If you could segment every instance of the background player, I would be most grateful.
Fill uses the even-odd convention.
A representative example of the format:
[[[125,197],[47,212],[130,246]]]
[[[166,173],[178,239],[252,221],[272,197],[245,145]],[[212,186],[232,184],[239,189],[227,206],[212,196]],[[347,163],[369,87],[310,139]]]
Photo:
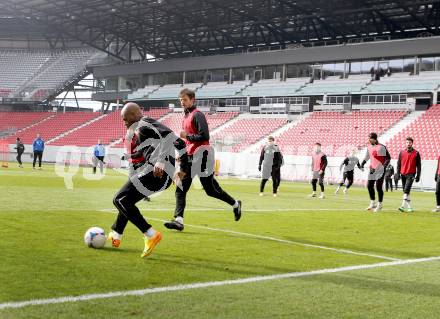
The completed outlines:
[[[264,190],[265,185],[269,178],[272,177],[273,189],[273,196],[276,197],[279,185],[280,185],[281,177],[280,169],[283,164],[283,157],[279,147],[274,142],[274,137],[270,136],[269,135],[267,143],[262,149],[260,156],[258,169],[262,172],[262,179],[260,185],[260,196],[263,196]]]
[[[102,146],[101,140],[98,140],[98,143],[94,146],[93,161],[93,174],[96,174],[96,169],[99,164],[100,169],[100,173],[103,174],[103,169],[105,153],[105,148],[103,144]]]
[[[40,134],[37,134],[37,136],[35,140],[33,142],[33,169],[35,169],[35,166],[37,158],[38,158],[39,163],[39,167],[40,171],[41,169],[42,158],[45,146],[43,139],[40,136]]]
[[[23,155],[25,149],[24,145],[21,141],[19,137],[17,137],[16,140],[16,145],[15,149],[17,150],[17,155],[16,159],[18,163],[20,168],[23,168],[22,163],[22,159],[21,161],[22,153]]]
[[[359,169],[361,169],[360,162],[359,164],[359,159],[356,157],[357,149],[353,149],[350,156],[346,157],[340,166],[340,172],[343,168],[343,178],[341,182],[338,186],[334,194],[338,194],[340,187],[342,187],[346,181],[347,179],[348,183],[345,187],[343,191],[344,194],[346,194],[348,190],[352,185],[354,181],[354,170],[356,165]]]
[[[398,209],[399,211],[404,212],[405,210],[405,206],[407,206],[407,212],[414,212],[411,206],[410,193],[414,180],[419,183],[421,172],[421,158],[419,152],[413,148],[413,138],[407,136],[406,141],[406,149],[401,151],[398,158],[397,165],[397,170],[398,178],[402,178],[403,199],[401,205]]]
[[[311,164],[312,172],[312,187],[313,193],[308,197],[316,197],[316,193],[317,183],[319,183],[321,191],[319,198],[324,199],[325,197],[324,190],[324,182],[325,170],[328,163],[326,155],[321,151],[321,143],[315,143],[314,151],[312,154],[312,166]]]
[[[439,155],[437,166],[435,175],[436,189],[435,196],[436,194],[436,208],[433,209],[432,212],[440,212],[440,157]]]
[[[383,185],[385,169],[390,162],[391,158],[389,153],[386,147],[378,142],[377,134],[373,132],[369,136],[369,144],[367,148],[366,156],[361,165],[362,169],[368,160],[370,160],[370,169],[368,177],[368,190],[370,198],[370,203],[366,210],[377,212],[382,211],[384,194],[383,189]],[[376,205],[375,198],[375,185],[377,190],[378,198],[378,202]]]
[[[393,192],[393,177],[395,174],[394,168],[392,164],[391,163],[386,167],[385,172],[384,178],[385,180],[385,189],[387,193],[389,189]],[[397,187],[396,188],[397,190]]]

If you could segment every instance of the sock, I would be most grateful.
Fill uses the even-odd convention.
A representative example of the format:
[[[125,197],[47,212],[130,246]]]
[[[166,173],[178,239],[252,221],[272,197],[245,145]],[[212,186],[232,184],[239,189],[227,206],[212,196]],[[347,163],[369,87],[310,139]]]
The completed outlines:
[[[338,186],[336,190],[336,192],[338,192],[341,186]]]
[[[382,207],[382,202],[378,202],[377,208],[378,207]]]
[[[179,216],[178,215],[175,219],[175,221],[183,225],[183,217]]]
[[[146,237],[151,238],[156,234],[156,232],[151,226],[144,234]]]
[[[113,239],[115,239],[120,240],[122,236],[122,234],[117,233],[117,232],[113,230],[111,231]]]
[[[239,206],[238,200],[237,202],[236,200],[233,206],[233,208],[238,208]]]
[[[371,207],[375,206],[375,200],[370,200],[370,205]]]
[[[313,191],[312,194],[315,195],[316,195],[316,191]]]
[[[407,200],[403,199],[401,205],[401,207],[405,207],[406,201]]]
[[[411,200],[409,194],[407,197],[406,203],[407,201],[407,206],[410,210],[412,208],[411,205]]]

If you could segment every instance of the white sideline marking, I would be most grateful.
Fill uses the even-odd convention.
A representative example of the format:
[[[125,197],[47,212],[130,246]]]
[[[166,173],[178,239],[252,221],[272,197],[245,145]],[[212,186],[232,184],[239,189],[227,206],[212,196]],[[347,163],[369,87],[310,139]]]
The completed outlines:
[[[290,209],[247,209],[242,211],[247,212],[279,212],[302,211],[353,211],[353,209],[349,209],[345,208],[341,209],[333,208],[319,208],[315,209],[311,208],[292,208]],[[220,208],[192,208],[188,211],[229,211],[232,209]],[[174,211],[174,206],[169,208],[149,208],[146,210],[153,211]],[[113,208],[108,209],[102,209],[98,211],[105,212],[117,212],[117,210]]]
[[[350,254],[355,255],[366,256],[385,260],[398,261],[402,259],[390,257],[373,254],[360,252],[344,249],[340,249],[326,246],[310,244],[272,237],[268,236],[258,235],[250,233],[239,232],[225,229],[215,228],[204,226],[185,224],[186,227],[189,227],[203,229],[220,232],[249,237],[285,243],[320,249],[334,251],[340,253]],[[155,218],[150,218],[148,219],[162,222],[166,222],[166,220],[159,219]]]
[[[249,237],[285,243],[298,245],[306,247],[315,248],[325,250],[334,251],[340,253],[350,254],[354,255],[365,256],[381,259],[395,261],[401,260],[401,259],[369,253],[358,252],[350,250],[330,247],[327,246],[310,244],[272,237],[268,236],[258,235],[250,233],[239,232],[230,230],[197,225],[185,224],[185,226],[195,228],[203,229],[220,232]],[[156,218],[149,218],[147,219],[162,222],[166,222],[167,220],[160,219]],[[116,209],[103,209],[102,212],[116,212]]]
[[[21,308],[30,306],[56,304],[74,302],[130,296],[140,296],[157,293],[178,291],[204,288],[253,283],[267,281],[293,278],[310,276],[350,271],[361,270],[403,265],[440,260],[440,256],[431,257],[415,259],[402,260],[369,264],[324,269],[305,272],[293,272],[281,274],[258,276],[240,279],[219,281],[204,282],[189,284],[151,288],[136,290],[120,291],[97,294],[89,294],[77,296],[68,296],[56,298],[42,299],[36,299],[27,301],[0,303],[0,310],[11,308]]]

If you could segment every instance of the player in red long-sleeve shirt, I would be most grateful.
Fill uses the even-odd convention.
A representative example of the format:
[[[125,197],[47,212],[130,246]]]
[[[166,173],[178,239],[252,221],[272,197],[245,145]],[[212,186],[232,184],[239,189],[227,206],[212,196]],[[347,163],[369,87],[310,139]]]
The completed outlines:
[[[419,152],[413,148],[413,138],[407,136],[406,143],[406,149],[400,152],[397,164],[397,170],[396,174],[398,174],[397,178],[402,179],[403,199],[401,206],[397,209],[402,212],[406,211],[405,210],[405,206],[407,206],[407,212],[414,212],[411,206],[410,193],[413,182],[419,182],[421,173],[421,158]]]

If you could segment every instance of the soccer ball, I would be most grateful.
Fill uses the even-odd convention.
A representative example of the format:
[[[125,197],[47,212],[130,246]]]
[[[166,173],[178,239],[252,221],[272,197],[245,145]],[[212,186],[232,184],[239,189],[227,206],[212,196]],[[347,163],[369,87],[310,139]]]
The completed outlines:
[[[85,243],[88,247],[95,248],[100,248],[104,247],[106,241],[106,237],[105,232],[102,228],[98,227],[90,227],[86,232],[84,236],[84,239]]]

